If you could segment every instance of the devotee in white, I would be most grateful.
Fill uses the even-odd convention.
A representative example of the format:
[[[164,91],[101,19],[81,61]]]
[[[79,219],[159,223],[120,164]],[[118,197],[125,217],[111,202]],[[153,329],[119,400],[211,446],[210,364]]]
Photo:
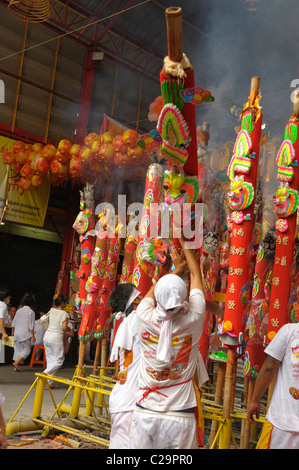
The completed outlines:
[[[109,449],[119,449],[128,448],[129,444],[129,432],[131,420],[131,416],[135,407],[136,399],[136,393],[139,388],[139,376],[140,344],[138,335],[136,315],[134,310],[126,316],[126,313],[132,305],[135,300],[140,296],[140,292],[132,285],[132,292],[126,304],[123,312],[118,312],[116,316],[116,320],[123,319],[117,330],[113,343],[110,358],[111,363],[119,360],[117,382],[114,386],[109,398],[109,409],[111,421],[111,429]],[[117,292],[117,285],[115,289]]]
[[[13,365],[15,371],[20,371],[20,366],[29,355],[31,351],[32,343],[35,343],[34,329],[35,317],[35,313],[31,308],[34,304],[34,299],[31,297],[27,297],[24,302],[24,306],[18,309],[13,320],[12,325],[12,334],[14,337],[14,344]]]
[[[41,322],[44,326],[48,319],[49,324],[43,338],[43,342],[45,349],[47,363],[47,367],[43,372],[50,375],[54,375],[62,365],[64,361],[64,354],[63,333],[70,330],[68,324],[69,316],[67,312],[63,310],[66,304],[66,300],[63,295],[59,295],[54,301],[54,305],[47,314],[41,317]],[[52,380],[48,380],[50,387],[55,388]]]
[[[185,249],[185,242],[180,240],[190,272],[190,291],[189,302],[186,301],[187,291],[185,284],[181,278],[174,274],[167,274],[161,278],[140,303],[136,312],[141,344],[140,379],[140,388],[137,394],[137,404],[132,418],[130,436],[130,448],[157,449],[172,449],[176,448],[189,449],[198,447],[197,425],[195,415],[195,408],[197,404],[196,395],[193,383],[193,376],[199,362],[199,339],[203,330],[205,314],[205,300],[199,263],[193,251]]]

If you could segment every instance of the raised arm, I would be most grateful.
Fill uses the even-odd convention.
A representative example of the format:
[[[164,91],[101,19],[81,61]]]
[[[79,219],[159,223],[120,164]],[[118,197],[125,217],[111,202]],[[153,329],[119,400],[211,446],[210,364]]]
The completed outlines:
[[[184,252],[184,253],[190,273],[190,291],[193,289],[197,288],[203,291],[204,293],[204,288],[203,283],[199,260],[196,258],[194,250],[188,249],[185,248],[185,242],[183,239],[179,239],[180,243]]]

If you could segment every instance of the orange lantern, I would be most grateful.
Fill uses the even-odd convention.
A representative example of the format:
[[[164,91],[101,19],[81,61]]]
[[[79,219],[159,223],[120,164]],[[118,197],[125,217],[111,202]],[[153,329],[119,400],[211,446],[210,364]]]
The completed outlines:
[[[15,162],[11,165],[11,167],[12,171],[16,174],[19,174],[21,169],[23,165],[21,163]]]
[[[69,153],[62,149],[61,150],[57,149],[54,159],[60,161],[62,163],[66,163],[69,159]]]
[[[32,151],[27,152],[26,161],[26,162],[30,164],[34,159],[35,158],[36,158],[38,154],[35,152],[31,150]]]
[[[19,180],[18,187],[22,188],[24,190],[29,190],[31,186],[31,184],[32,184],[30,179],[23,177]]]
[[[17,152],[24,150],[25,146],[25,144],[21,141],[15,141],[13,144],[13,149],[16,153]]]
[[[50,161],[51,161],[55,158],[56,152],[56,148],[54,145],[48,144],[42,149],[41,154],[42,155],[48,159]]]
[[[67,175],[68,171],[68,166],[59,161],[55,159],[51,163],[50,169],[52,174],[53,174],[59,177],[63,177]]]
[[[101,142],[108,143],[112,144],[113,142],[113,138],[110,132],[106,132],[101,135]]]
[[[71,148],[70,149],[69,154],[71,158],[78,157],[79,157],[81,149],[81,145],[77,144],[73,144]]]
[[[87,160],[88,160],[90,156],[92,151],[91,150],[89,147],[85,146],[84,145],[81,149],[80,153],[79,155],[83,162],[87,162]]]
[[[44,183],[44,179],[43,175],[38,174],[34,174],[31,179],[31,183],[33,187],[37,188],[41,187]]]
[[[25,163],[27,164],[23,165],[20,172],[21,176],[28,179],[32,177],[34,173],[34,169],[32,167],[30,163]]]
[[[44,144],[38,143],[34,143],[32,146],[32,150],[37,153],[41,152],[42,151],[44,146],[42,145]]]
[[[96,133],[91,133],[87,135],[84,140],[84,144],[86,145],[90,148],[92,148],[93,143],[96,141],[100,141],[100,136]]]
[[[71,158],[69,170],[71,175],[76,178],[80,177],[82,174],[84,166],[82,161],[79,157]]]
[[[5,152],[3,156],[3,163],[10,165],[15,162],[15,153],[11,151],[7,151],[9,152]]]
[[[139,138],[137,131],[130,129],[129,129],[125,131],[122,137],[125,144],[131,147],[135,147]]]
[[[69,152],[72,146],[72,145],[71,141],[67,139],[64,139],[59,142],[57,150],[60,152],[60,155],[64,154],[69,155]]]
[[[42,153],[37,157],[37,158],[35,161],[35,169],[38,173],[42,174],[46,174],[50,169],[50,162],[46,159],[48,158],[44,157]]]
[[[108,162],[112,159],[114,152],[114,148],[112,144],[112,143],[107,142],[107,143],[102,142],[98,153],[99,160],[102,161]]]
[[[26,153],[24,150],[18,150],[17,152],[16,150],[15,156],[16,162],[23,165],[24,164],[26,163],[27,154]]]

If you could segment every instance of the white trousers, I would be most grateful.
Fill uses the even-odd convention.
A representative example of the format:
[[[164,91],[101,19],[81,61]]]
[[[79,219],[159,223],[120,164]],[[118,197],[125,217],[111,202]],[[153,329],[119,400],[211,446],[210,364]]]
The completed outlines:
[[[47,365],[45,371],[44,369],[43,373],[51,375],[55,375],[55,374],[59,369],[62,365],[64,361],[64,349],[63,344],[59,344],[49,343],[45,341],[44,340],[44,345],[45,349]],[[52,385],[54,381],[48,380],[49,384]]]
[[[136,407],[132,415],[130,434],[130,449],[198,449],[198,444],[196,420],[194,413],[174,412],[160,413]]]
[[[109,449],[129,449],[129,436],[131,420],[133,411],[128,411],[124,412],[111,413],[111,427],[110,440]]]
[[[22,357],[24,359],[26,359],[29,355],[31,351],[31,339],[26,339],[28,340],[20,341],[15,340],[14,343],[14,350],[13,359],[15,362],[18,358]]]
[[[291,432],[283,431],[279,429],[274,426],[271,433],[270,445],[269,449],[299,449],[299,432]]]

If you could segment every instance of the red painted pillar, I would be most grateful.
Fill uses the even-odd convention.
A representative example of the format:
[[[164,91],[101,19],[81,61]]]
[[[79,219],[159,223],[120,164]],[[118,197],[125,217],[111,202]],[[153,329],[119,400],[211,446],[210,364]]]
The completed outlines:
[[[75,143],[82,145],[87,132],[88,126],[89,117],[92,95],[94,79],[95,69],[95,65],[92,59],[92,55],[94,51],[91,49],[86,51],[84,69],[82,82],[81,93],[80,101],[81,101],[77,123]]]

